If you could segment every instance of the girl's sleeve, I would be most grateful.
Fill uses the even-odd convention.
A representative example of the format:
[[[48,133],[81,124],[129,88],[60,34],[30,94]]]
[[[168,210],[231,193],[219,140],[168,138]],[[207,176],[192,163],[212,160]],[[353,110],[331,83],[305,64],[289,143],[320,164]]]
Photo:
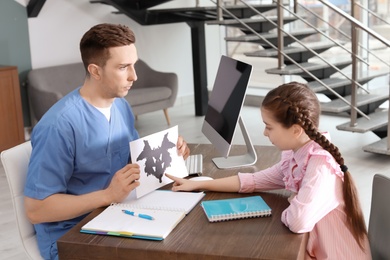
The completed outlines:
[[[281,165],[284,163],[282,159],[280,162],[273,166],[264,170],[258,172],[252,173],[240,173],[238,174],[240,182],[240,188],[239,193],[249,193],[270,190],[284,188],[285,186],[283,180],[283,174],[281,170]]]
[[[342,188],[342,179],[338,176],[335,173],[334,165],[328,162],[326,157],[322,156],[312,156],[307,166],[305,175],[302,180],[301,186],[296,196],[290,200],[290,205],[282,214],[281,220],[292,232],[299,233],[310,232],[316,224],[318,222],[326,215],[337,207],[343,201]]]

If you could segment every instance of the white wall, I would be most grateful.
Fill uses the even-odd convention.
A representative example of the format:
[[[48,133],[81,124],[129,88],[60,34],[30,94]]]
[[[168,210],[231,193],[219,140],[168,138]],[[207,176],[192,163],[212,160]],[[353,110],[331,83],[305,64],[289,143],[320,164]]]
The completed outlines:
[[[25,7],[26,7],[29,1],[30,0],[15,0],[15,2],[16,2]]]
[[[81,60],[78,45],[82,36],[90,27],[102,22],[126,24],[135,32],[139,57],[146,61],[153,69],[176,72],[179,79],[178,103],[181,97],[193,96],[192,49],[191,42],[190,27],[185,23],[145,26],[140,25],[124,15],[111,14],[117,9],[101,4],[92,4],[87,0],[47,0],[38,16],[28,20],[32,63],[32,68],[38,68],[62,64],[77,62]],[[223,30],[216,26],[206,26],[206,45],[209,88],[212,88],[216,71],[219,63],[220,55],[225,53]],[[194,4],[196,0],[171,1],[182,4]]]

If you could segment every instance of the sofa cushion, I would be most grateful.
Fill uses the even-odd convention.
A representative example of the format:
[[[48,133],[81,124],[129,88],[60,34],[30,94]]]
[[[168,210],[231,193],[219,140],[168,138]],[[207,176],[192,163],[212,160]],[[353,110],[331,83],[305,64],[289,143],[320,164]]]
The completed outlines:
[[[169,99],[172,94],[172,90],[170,88],[166,87],[146,87],[148,88],[136,89],[130,89],[130,90],[127,97],[126,98],[132,106],[136,106],[141,104],[145,104],[166,99]]]

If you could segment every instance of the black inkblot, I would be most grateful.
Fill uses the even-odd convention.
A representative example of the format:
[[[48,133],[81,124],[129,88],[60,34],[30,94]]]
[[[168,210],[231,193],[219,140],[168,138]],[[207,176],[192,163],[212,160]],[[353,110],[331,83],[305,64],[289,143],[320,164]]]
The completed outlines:
[[[163,138],[161,146],[154,149],[151,148],[149,142],[146,140],[144,140],[144,146],[143,150],[138,157],[136,161],[140,161],[146,158],[145,167],[145,171],[147,174],[147,176],[152,175],[158,179],[161,184],[162,178],[164,174],[166,169],[171,165],[172,159],[168,150],[174,147],[176,145],[167,139],[168,133],[166,133]]]

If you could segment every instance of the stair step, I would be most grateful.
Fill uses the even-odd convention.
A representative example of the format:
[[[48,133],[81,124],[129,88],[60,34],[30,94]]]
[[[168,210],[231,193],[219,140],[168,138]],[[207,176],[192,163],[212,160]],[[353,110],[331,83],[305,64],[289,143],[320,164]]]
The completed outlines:
[[[330,78],[322,79],[322,82],[329,87],[333,89],[351,84],[351,81],[345,78],[338,78],[334,77],[336,78]],[[308,87],[314,91],[315,92],[319,92],[323,91],[328,89],[327,88],[323,86],[323,85],[316,81],[312,81],[307,83]]]
[[[390,155],[390,151],[387,146],[387,137],[386,137],[374,143],[363,147],[363,149],[365,152],[369,152],[379,154]]]
[[[209,6],[193,6],[168,8],[163,5],[158,5],[163,2],[168,2],[172,0],[154,0],[142,1],[136,0],[138,1],[109,1],[111,5],[117,9],[119,14],[125,14],[142,25],[166,24],[169,23],[192,22],[203,21],[212,21],[217,19],[217,8],[215,5]],[[234,15],[239,18],[243,18],[253,16],[257,14],[256,12],[244,5],[226,5],[225,8],[229,10]],[[252,5],[255,9],[262,13],[275,9],[277,5],[275,4],[258,4],[256,5]],[[223,13],[223,17],[227,19],[231,19],[230,15]]]
[[[133,9],[140,10],[149,8],[163,4],[170,1],[171,0],[150,0],[148,1],[123,1],[119,4],[116,4],[115,1],[111,3],[111,1],[101,1],[100,3],[104,4],[108,4],[113,6],[117,8],[118,10],[123,9]],[[94,2],[98,2],[100,1],[96,1]],[[90,1],[91,3],[93,2],[91,1]]]
[[[333,47],[338,46],[332,42],[318,42],[314,44],[306,44],[307,48],[300,46],[288,46],[284,47],[283,52],[294,61],[299,63],[306,62],[311,58],[317,55],[313,51],[319,54]],[[267,49],[261,50],[253,52],[243,53],[247,56],[252,57],[259,57],[278,58],[278,51],[274,49],[269,48]],[[285,57],[285,64],[292,64],[293,62],[289,59]]]
[[[321,111],[325,112],[334,113],[339,113],[343,112],[350,111],[350,106],[340,99],[336,99],[329,102],[321,104]],[[388,93],[383,93],[385,94],[357,94],[357,107],[363,106],[369,104],[382,101],[385,102],[389,97]],[[351,96],[349,95],[344,97],[347,101],[351,102]]]
[[[281,68],[275,68],[267,69],[266,72],[271,74],[288,75],[296,75],[300,74],[305,73],[301,68],[294,64],[290,65],[288,65]],[[324,62],[320,63],[309,62],[305,62],[300,64],[303,68],[309,71],[313,71],[330,68],[330,66]],[[327,59],[328,62],[338,68],[343,68],[351,64],[351,60],[349,59],[341,60],[340,58],[337,58],[333,59]]]
[[[251,52],[243,53],[247,56],[256,57],[277,57],[278,55],[278,50],[272,49],[265,49],[264,50],[254,51],[256,52]],[[318,53],[320,53],[331,48],[332,47],[336,46],[336,44],[332,42],[326,42],[324,43],[318,42],[314,44],[306,44],[307,47],[314,51]],[[286,46],[288,47],[284,47],[284,53],[290,55],[290,54],[301,53],[310,52],[310,51],[303,47],[295,46]]]
[[[157,15],[161,15],[165,13],[174,14],[181,16],[191,17],[193,14],[197,17],[204,15],[208,16],[212,15],[213,17],[212,21],[217,19],[217,7],[214,5],[210,6],[179,7],[173,8],[160,8],[156,7],[148,10],[149,14]],[[239,18],[245,18],[253,16],[257,14],[256,12],[244,5],[226,5],[225,8],[234,15]],[[276,4],[258,4],[256,5],[250,5],[254,8],[262,13],[278,8]],[[228,19],[232,18],[227,14],[222,15]]]
[[[271,48],[271,46],[264,40],[259,37],[255,34],[247,34],[249,35],[244,35],[236,37],[226,37],[225,39],[228,43],[229,41],[234,42],[243,42],[256,43],[260,45],[264,48]],[[293,36],[299,40],[301,40],[312,35],[317,33],[317,31],[313,29],[302,29],[300,30],[294,30],[296,31],[289,33]],[[278,37],[277,32],[270,32],[272,33],[266,32],[268,33],[258,33],[263,37],[269,42],[276,47],[278,43]],[[283,41],[285,46],[287,46],[295,42],[295,39],[288,35],[284,35],[284,39]]]
[[[333,77],[331,78],[327,78],[322,80],[323,83],[333,89],[349,86],[351,85],[351,81],[349,79],[343,78]],[[360,83],[359,84],[363,85],[375,78],[387,75],[389,73],[387,72],[380,73],[376,72],[369,71],[363,75],[362,75],[356,80]],[[316,81],[312,81],[307,83],[307,85],[315,92],[327,91],[327,88],[323,86],[323,85]],[[352,77],[347,72],[346,75]]]
[[[373,131],[387,125],[388,123],[388,111],[384,111],[382,110],[376,112],[369,115],[370,119],[369,120],[364,117],[361,117],[356,120],[356,125],[354,126],[350,126],[350,122],[349,122],[336,126],[337,129],[340,130],[352,132],[363,133],[370,131]]]
[[[266,32],[276,28],[276,26],[272,23],[264,18],[243,18],[240,22],[234,19],[216,20],[208,21],[207,24],[210,25],[221,25],[235,27],[240,28],[242,31],[251,33],[241,22],[245,23],[248,26],[257,32]],[[293,16],[288,16],[283,18],[284,24],[286,24],[297,20],[299,18],[297,18]],[[277,23],[277,19],[279,19],[275,16],[271,16],[273,17],[268,17],[272,22]]]
[[[245,34],[247,35],[233,36],[229,37],[225,37],[225,41],[236,42],[241,42],[260,43],[260,44],[265,42],[258,36],[259,35],[254,34]],[[306,37],[314,34],[318,32],[317,31],[313,29],[309,28],[305,28],[305,29],[294,30],[293,32],[289,32],[293,37],[299,38]],[[279,38],[277,32],[266,32],[264,33],[259,33],[261,36],[268,40],[275,39]],[[285,34],[284,33],[284,38],[291,38],[291,37]],[[295,40],[291,41],[295,43]]]

